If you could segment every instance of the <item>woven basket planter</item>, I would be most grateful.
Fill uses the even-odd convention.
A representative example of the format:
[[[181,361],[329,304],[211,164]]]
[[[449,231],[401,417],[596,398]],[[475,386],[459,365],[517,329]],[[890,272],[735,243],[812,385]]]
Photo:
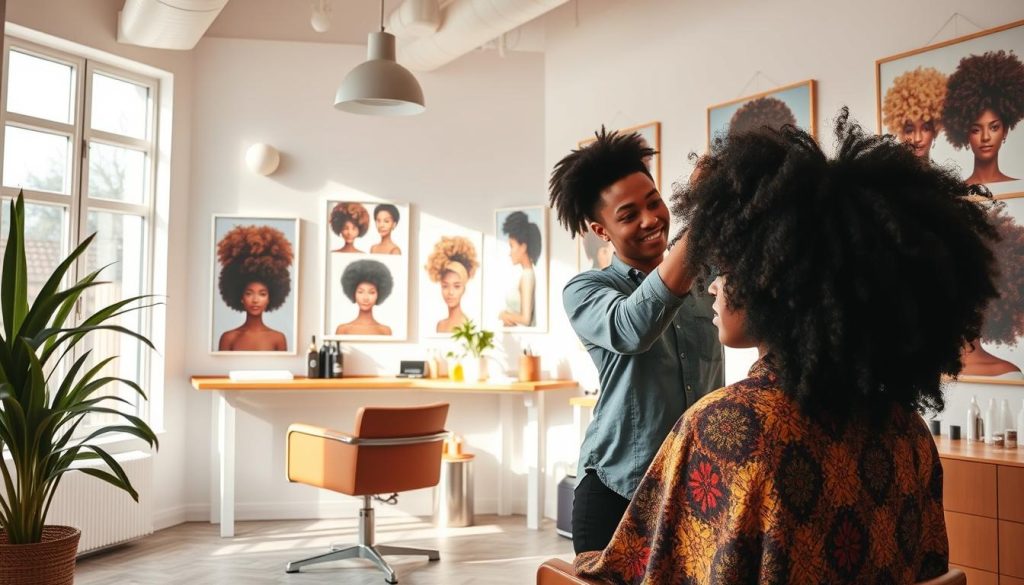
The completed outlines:
[[[77,528],[62,526],[45,526],[43,529],[42,542],[34,544],[9,545],[5,531],[0,531],[0,585],[73,585],[75,565],[78,544],[81,533]]]

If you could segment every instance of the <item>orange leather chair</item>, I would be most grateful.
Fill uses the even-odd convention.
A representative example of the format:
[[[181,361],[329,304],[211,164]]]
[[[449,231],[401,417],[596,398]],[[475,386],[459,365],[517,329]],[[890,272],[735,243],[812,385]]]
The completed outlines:
[[[601,585],[602,582],[576,576],[572,564],[560,559],[554,558],[546,561],[538,568],[536,585]],[[967,585],[967,580],[965,575],[961,570],[951,567],[946,574],[927,581],[918,583],[917,585]]]
[[[444,428],[449,406],[446,402],[424,406],[408,407],[364,407],[357,412],[354,432],[350,434],[304,424],[292,424],[287,433],[287,473],[289,481],[307,484],[354,496],[363,496],[363,506],[360,511],[358,543],[346,546],[332,545],[330,552],[287,564],[286,572],[294,574],[307,565],[353,558],[363,558],[374,562],[384,573],[387,583],[397,583],[395,572],[384,559],[382,555],[426,555],[431,562],[439,559],[438,551],[375,544],[372,496],[376,494],[399,492],[435,486],[439,482],[442,442],[449,434]]]

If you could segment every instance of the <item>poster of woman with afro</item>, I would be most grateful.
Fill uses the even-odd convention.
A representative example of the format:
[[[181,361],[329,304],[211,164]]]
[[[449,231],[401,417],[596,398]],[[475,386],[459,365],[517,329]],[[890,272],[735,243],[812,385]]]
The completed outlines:
[[[492,250],[488,274],[485,308],[489,319],[485,320],[490,326],[508,331],[523,332],[544,332],[547,328],[548,269],[547,232],[547,206],[530,206],[495,210],[495,245]]]
[[[325,286],[323,332],[326,339],[349,341],[394,341],[407,339],[408,328],[409,250],[408,205],[376,201],[326,200],[324,204]]]
[[[876,89],[879,131],[891,134],[908,143],[918,155],[935,163],[956,169],[967,183],[986,185],[995,196],[1024,192],[1024,136],[1017,127],[1024,114],[1024,20],[1014,23],[881,59],[876,62]]]
[[[217,354],[243,352],[253,354],[296,354],[299,247],[299,220],[294,218],[276,218],[215,215],[213,219],[213,242],[211,324],[211,352]]]
[[[707,110],[708,143],[718,138],[725,138],[732,134],[747,132],[765,127],[776,129],[788,124],[801,128],[816,137],[816,113],[815,80],[808,80],[710,106]]]
[[[469,320],[481,325],[482,309],[482,289],[481,282],[483,239],[481,232],[470,230],[439,218],[423,214],[420,225],[418,270],[419,274],[419,329],[421,337],[449,337],[453,329]]]
[[[656,186],[661,190],[661,124],[658,120],[618,129],[614,131],[620,134],[627,134],[634,133],[639,134],[641,138],[648,146],[656,151],[654,155],[645,161],[650,171],[652,177]],[[597,139],[593,136],[580,140],[577,144],[578,148],[583,148]]]
[[[1014,383],[1024,385],[1024,303],[1024,197],[1012,197],[997,202],[989,211],[990,220],[1001,239],[993,245],[994,256],[999,268],[999,276],[996,281],[998,297],[991,302],[985,311],[980,337],[965,347],[961,355],[964,366],[959,379],[967,381]]]

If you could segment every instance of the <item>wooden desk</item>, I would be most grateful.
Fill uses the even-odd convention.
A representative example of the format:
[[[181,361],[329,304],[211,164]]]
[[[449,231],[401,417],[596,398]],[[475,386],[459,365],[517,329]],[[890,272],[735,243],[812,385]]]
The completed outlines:
[[[543,514],[546,455],[544,404],[544,391],[577,388],[577,383],[570,380],[551,380],[534,382],[482,383],[459,382],[446,379],[421,379],[374,377],[349,377],[338,379],[319,379],[297,378],[293,380],[258,381],[233,381],[223,376],[198,376],[191,377],[191,383],[197,390],[214,392],[216,399],[216,433],[219,449],[219,477],[215,479],[220,502],[219,517],[222,538],[234,536],[235,464],[235,411],[234,396],[241,392],[290,392],[351,391],[355,392],[408,390],[426,392],[488,394],[501,396],[501,424],[502,447],[499,459],[501,470],[507,467],[504,445],[510,444],[507,435],[511,433],[512,405],[506,398],[521,397],[527,412],[526,423],[523,430],[524,439],[532,439],[531,444],[525,446],[524,458],[528,466],[527,527],[538,530]],[[498,489],[499,515],[511,514],[509,501],[512,494],[505,494],[503,482],[499,481]],[[211,523],[218,518],[211,512]]]
[[[943,505],[949,542],[950,562],[965,571],[971,584],[1001,585],[1024,584],[1024,509],[1024,448],[1010,449],[961,440],[953,441],[944,436],[934,438],[943,467]]]

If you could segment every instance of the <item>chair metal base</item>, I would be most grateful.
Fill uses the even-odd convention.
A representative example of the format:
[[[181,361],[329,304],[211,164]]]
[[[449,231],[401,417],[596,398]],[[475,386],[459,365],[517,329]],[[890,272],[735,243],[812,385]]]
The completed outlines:
[[[364,506],[360,511],[360,526],[359,543],[346,545],[330,545],[332,551],[297,561],[289,562],[286,567],[286,573],[297,573],[305,566],[348,559],[360,558],[372,561],[385,575],[385,581],[390,584],[396,584],[397,580],[395,572],[389,564],[384,560],[383,555],[426,555],[429,561],[439,561],[439,554],[437,550],[394,546],[388,545],[374,545],[374,516],[369,497],[364,497]]]

